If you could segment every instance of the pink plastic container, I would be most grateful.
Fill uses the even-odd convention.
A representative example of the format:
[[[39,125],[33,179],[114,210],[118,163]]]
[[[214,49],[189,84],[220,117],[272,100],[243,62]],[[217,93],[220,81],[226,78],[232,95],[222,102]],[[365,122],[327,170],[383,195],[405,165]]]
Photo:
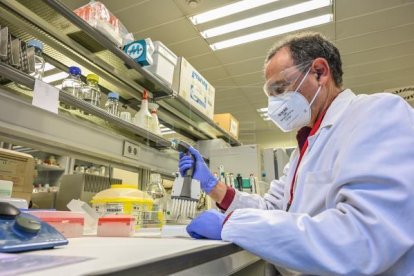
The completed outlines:
[[[133,236],[134,232],[135,222],[135,217],[131,215],[108,215],[99,218],[98,223],[97,236],[116,237],[126,237]]]
[[[61,233],[67,238],[81,237],[83,235],[84,221],[84,217],[83,213],[78,212],[62,211],[30,211],[29,213],[37,217],[46,222],[52,226]]]

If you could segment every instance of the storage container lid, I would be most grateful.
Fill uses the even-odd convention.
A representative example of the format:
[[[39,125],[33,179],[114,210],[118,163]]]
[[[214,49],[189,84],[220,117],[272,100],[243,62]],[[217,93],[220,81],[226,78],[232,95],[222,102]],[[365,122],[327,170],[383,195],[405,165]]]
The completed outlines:
[[[99,76],[95,74],[88,74],[87,76],[87,80],[90,80],[98,82],[99,80]]]
[[[119,99],[119,94],[115,92],[111,92],[108,94],[108,98]]]
[[[105,215],[107,216],[100,217],[98,221],[98,223],[107,222],[131,222],[135,220],[135,217],[131,215]]]
[[[77,75],[75,76],[81,75],[81,70],[80,68],[75,66],[73,66],[69,67],[69,70],[68,70],[71,75]]]
[[[40,211],[29,211],[27,212],[37,217],[46,222],[72,223],[82,224],[84,224],[84,214],[79,212],[61,211],[48,211],[44,210]]]
[[[30,40],[27,42],[27,46],[30,47],[34,47],[40,49],[42,52],[43,50],[43,43],[41,41],[37,40],[32,39],[34,40]]]
[[[140,190],[134,185],[121,184],[119,185],[112,185],[110,189],[103,190],[95,195],[91,201],[91,203],[96,203],[117,202],[135,202],[145,204],[153,204],[153,198],[146,193]]]

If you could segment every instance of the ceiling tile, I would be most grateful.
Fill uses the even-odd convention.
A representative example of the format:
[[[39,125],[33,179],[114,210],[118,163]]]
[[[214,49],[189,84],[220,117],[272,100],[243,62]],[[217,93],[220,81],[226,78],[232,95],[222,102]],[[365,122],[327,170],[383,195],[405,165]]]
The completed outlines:
[[[200,73],[204,72],[202,71],[214,67],[221,66],[221,64],[217,57],[211,51],[207,53],[202,55],[190,57],[189,56],[188,60],[194,67],[199,68],[200,68]]]
[[[177,43],[169,44],[169,48],[178,56],[182,56],[186,58],[186,59],[190,59],[192,56],[196,56],[205,54],[211,52],[210,48],[203,38],[199,37],[194,37],[196,38],[192,38],[187,41],[185,41]],[[199,69],[198,67],[197,70]]]
[[[335,12],[336,20],[339,21],[344,19],[356,17],[361,16],[382,10],[391,8],[397,5],[402,5],[411,2],[411,0],[363,0],[365,1],[357,0],[335,0],[335,8],[336,6]]]
[[[124,0],[120,1],[108,0],[101,0],[101,2],[105,4],[105,5],[112,13],[116,14],[125,10],[133,8],[146,2],[151,1],[149,0]],[[76,1],[71,1],[74,2]]]
[[[366,14],[362,16],[356,17],[346,18],[336,23],[336,36],[337,40],[343,39],[351,36],[362,35],[366,35],[372,32],[380,31],[392,28],[393,27],[409,24],[414,22],[414,2],[401,6],[398,6],[394,8]]]
[[[122,10],[116,14],[121,20],[128,30],[133,33],[141,31],[145,29],[151,29],[156,27],[161,24],[168,24],[168,22],[182,18],[183,16],[181,12],[178,8],[173,1],[157,0],[152,0],[150,1],[146,1],[139,5],[133,6],[129,9]],[[121,3],[123,1],[116,1]]]
[[[153,28],[142,31],[138,31],[133,34],[136,39],[150,37],[154,41],[160,41],[166,45],[172,44],[176,44],[180,42],[189,40],[190,39],[195,39],[199,38],[199,35],[190,22],[186,18],[182,18],[168,24],[159,25]]]

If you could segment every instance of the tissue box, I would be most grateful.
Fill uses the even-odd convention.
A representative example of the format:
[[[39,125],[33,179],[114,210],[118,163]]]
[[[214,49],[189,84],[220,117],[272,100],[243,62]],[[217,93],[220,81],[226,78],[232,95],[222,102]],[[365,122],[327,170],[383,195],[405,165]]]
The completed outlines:
[[[153,64],[149,66],[144,68],[162,79],[167,82],[170,87],[173,81],[174,71],[175,67],[177,63],[177,56],[163,44],[159,41],[154,41],[154,52],[152,56]]]
[[[214,122],[229,133],[231,135],[235,138],[237,139],[239,134],[239,123],[237,119],[233,117],[230,113],[224,113],[222,114],[215,114],[214,117]]]
[[[189,62],[182,57],[178,57],[178,64],[176,70],[174,74],[173,89],[177,91],[180,96],[190,103],[193,107],[197,109],[207,116],[208,118],[213,119],[214,111],[215,89]]]
[[[132,58],[139,64],[143,66],[149,65],[153,63],[152,55],[154,51],[154,45],[151,40],[152,39],[147,38],[147,39],[138,40],[130,43],[124,46],[123,50],[127,54]]]

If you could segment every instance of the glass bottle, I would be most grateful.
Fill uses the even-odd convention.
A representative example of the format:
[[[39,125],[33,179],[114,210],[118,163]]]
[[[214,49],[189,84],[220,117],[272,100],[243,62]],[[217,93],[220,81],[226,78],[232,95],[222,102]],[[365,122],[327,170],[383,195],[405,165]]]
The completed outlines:
[[[100,89],[98,85],[99,80],[99,76],[98,76],[94,74],[88,74],[87,77],[87,83],[86,85],[82,87],[82,96],[83,100],[91,104],[92,105],[99,107],[100,106],[101,94]],[[88,113],[83,112],[86,114]]]
[[[29,40],[27,43],[27,47],[30,48],[30,47],[34,47],[35,54],[34,57],[35,71],[32,73],[30,75],[37,79],[41,80],[43,76],[45,64],[45,61],[43,57],[43,44],[41,41],[37,40]]]
[[[115,116],[119,116],[119,94],[114,92],[112,92],[108,94],[108,98],[105,104],[105,108],[107,112]]]
[[[163,211],[165,206],[164,205],[164,198],[166,194],[166,192],[162,184],[161,174],[151,174],[150,177],[150,182],[148,186],[147,187],[146,192],[153,198],[154,202],[153,212],[154,211]]]
[[[81,89],[83,84],[80,78],[81,74],[81,70],[80,68],[75,66],[71,66],[70,68],[69,66],[69,73],[68,77],[63,80],[62,83],[62,90],[68,93],[77,98],[80,98],[81,94]],[[75,107],[65,104],[63,104],[63,107],[67,109],[76,109]]]

